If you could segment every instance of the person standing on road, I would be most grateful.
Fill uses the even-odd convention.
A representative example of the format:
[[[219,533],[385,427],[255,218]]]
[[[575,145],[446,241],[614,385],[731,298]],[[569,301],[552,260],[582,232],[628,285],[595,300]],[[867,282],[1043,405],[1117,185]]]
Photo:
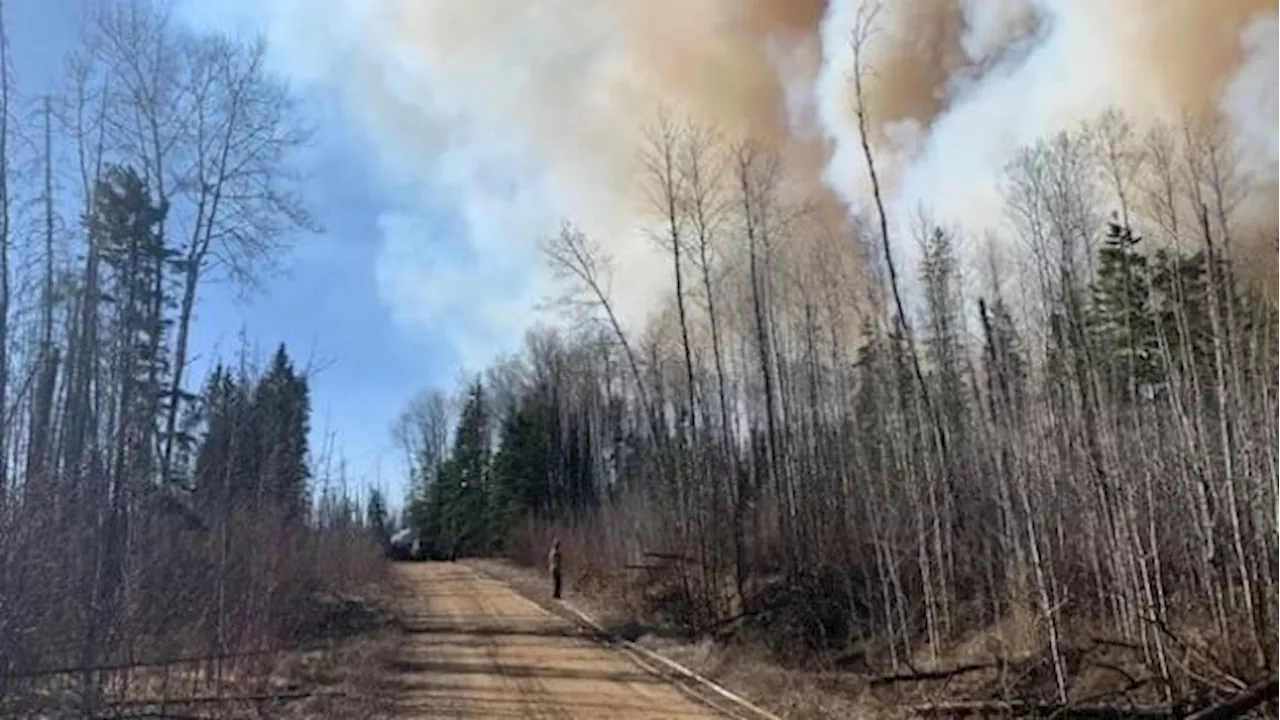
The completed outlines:
[[[559,599],[561,596],[562,583],[561,562],[561,556],[559,540],[556,537],[553,541],[549,556],[549,569],[551,574],[553,589],[553,598]]]

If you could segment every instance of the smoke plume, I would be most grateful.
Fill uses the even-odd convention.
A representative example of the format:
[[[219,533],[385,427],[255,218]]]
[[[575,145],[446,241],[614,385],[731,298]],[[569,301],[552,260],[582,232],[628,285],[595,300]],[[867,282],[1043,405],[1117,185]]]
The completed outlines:
[[[536,241],[570,217],[607,248],[621,272],[613,290],[626,319],[639,323],[668,290],[668,260],[641,232],[643,209],[635,173],[644,128],[661,106],[734,135],[750,134],[787,153],[802,181],[836,207],[865,208],[866,173],[852,112],[850,35],[867,2],[859,0],[379,0],[349,22],[366,57],[344,72],[361,112],[401,167],[424,162],[432,168],[429,193],[434,202],[457,208],[456,231],[471,244],[466,257],[430,261],[432,278],[450,272],[506,283],[539,264]],[[1276,4],[1257,0],[902,0],[884,3],[864,57],[868,70],[865,101],[896,229],[922,203],[938,218],[977,232],[1000,221],[1002,172],[1018,147],[1117,108],[1138,122],[1209,111],[1223,112],[1261,175],[1274,177],[1277,158]],[[399,302],[426,304],[439,314],[451,308],[413,288],[434,282],[407,274],[408,252],[403,240],[389,244],[382,269],[385,283],[400,288]],[[465,311],[469,321],[520,324],[533,300],[551,291],[546,282],[521,280],[503,304]]]
[[[1001,173],[1018,148],[1065,130],[1074,129],[1109,109],[1119,110],[1138,125],[1218,113],[1224,115],[1261,185],[1274,180],[1277,160],[1276,5],[1258,0],[1231,0],[1211,3],[1192,0],[968,0],[948,3],[916,0],[887,4],[864,53],[872,77],[866,99],[880,151],[892,159],[892,211],[900,227],[915,209],[925,205],[937,218],[977,233],[998,223],[1001,210]],[[853,105],[847,79],[853,57],[848,38],[871,2],[833,2],[822,28],[824,63],[818,82],[823,124],[835,142],[827,177],[832,187],[853,204],[866,193],[866,169],[850,110]],[[1275,214],[1274,192],[1268,192],[1267,216]]]

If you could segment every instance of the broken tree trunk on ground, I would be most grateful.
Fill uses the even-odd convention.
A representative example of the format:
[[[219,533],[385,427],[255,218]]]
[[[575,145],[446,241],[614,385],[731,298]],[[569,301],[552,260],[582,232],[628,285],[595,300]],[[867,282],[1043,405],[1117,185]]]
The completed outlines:
[[[1273,675],[1230,698],[1193,712],[1164,707],[1078,706],[1048,702],[1024,701],[965,701],[943,702],[906,708],[914,715],[920,717],[1045,717],[1057,720],[1104,720],[1114,718],[1140,718],[1170,720],[1230,720],[1241,717],[1264,703],[1277,701],[1277,676]]]
[[[1267,679],[1259,682],[1233,697],[1187,716],[1187,720],[1228,720],[1239,717],[1265,702],[1275,703],[1277,699],[1278,677],[1274,675]]]
[[[1061,720],[1106,720],[1126,718],[1147,718],[1153,720],[1174,720],[1180,716],[1170,708],[1130,708],[1103,706],[1074,706],[1051,702],[1019,701],[955,701],[913,706],[907,709],[916,717],[952,717],[956,718],[987,717],[1051,717]]]

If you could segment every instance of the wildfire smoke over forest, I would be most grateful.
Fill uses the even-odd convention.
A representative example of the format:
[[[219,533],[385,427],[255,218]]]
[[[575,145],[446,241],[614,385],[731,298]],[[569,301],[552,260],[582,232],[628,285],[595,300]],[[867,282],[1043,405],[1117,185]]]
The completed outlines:
[[[387,2],[371,15],[371,33],[402,62],[407,87],[421,90],[419,104],[370,103],[368,111],[382,129],[405,135],[435,131],[440,137],[441,183],[457,196],[477,255],[531,246],[565,216],[585,227],[632,277],[651,279],[616,287],[617,301],[630,321],[641,321],[668,282],[668,262],[636,230],[645,223],[636,156],[659,106],[732,138],[749,134],[783,153],[801,187],[834,208],[866,212],[868,189],[850,82],[852,30],[873,4],[867,0],[612,0],[498,0],[470,2]],[[896,243],[909,261],[913,251],[906,220],[919,209],[980,239],[1002,220],[1002,176],[1019,148],[1095,119],[1107,109],[1119,109],[1140,133],[1148,122],[1210,117],[1223,120],[1259,194],[1241,206],[1255,224],[1274,232],[1277,135],[1276,6],[1261,0],[902,0],[882,4],[864,56],[870,132],[889,198]]]

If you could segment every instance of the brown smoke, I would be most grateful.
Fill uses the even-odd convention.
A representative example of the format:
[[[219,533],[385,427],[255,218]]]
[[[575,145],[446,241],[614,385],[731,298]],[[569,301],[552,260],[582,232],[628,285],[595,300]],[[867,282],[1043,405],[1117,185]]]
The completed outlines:
[[[817,132],[812,116],[794,117],[788,109],[787,90],[811,85],[821,63],[817,34],[827,8],[827,0],[698,0],[681,4],[680,10],[670,13],[659,12],[652,2],[640,0],[615,4],[625,18],[633,60],[642,68],[653,95],[649,102],[669,103],[699,124],[716,127],[732,138],[751,137],[785,154],[806,192],[836,208],[838,204],[820,180],[828,155],[826,143]]]
[[[900,219],[918,204],[944,208],[948,220],[960,221],[973,232],[1000,220],[998,183],[1013,148],[1080,125],[1113,108],[1123,111],[1141,130],[1146,124],[1221,115],[1232,126],[1254,178],[1244,232],[1257,237],[1275,226],[1276,196],[1264,188],[1276,178],[1274,25],[1277,5],[1260,0],[1204,2],[1197,0],[1063,0],[1035,3],[1024,0],[981,0],[975,3],[911,0],[882,4],[877,29],[863,56],[870,69],[865,98],[873,120],[872,138],[881,154],[881,172]],[[828,86],[826,126],[845,150],[831,172],[835,188],[847,198],[867,195],[866,170],[856,147],[851,91],[847,85]],[[1242,38],[1270,20],[1272,55],[1259,63],[1259,46],[1247,51]],[[832,44],[845,36],[827,32],[828,73],[846,73],[852,59]],[[835,0],[846,34],[872,2]],[[1255,95],[1233,95],[1233,85],[1245,74]]]
[[[809,194],[824,199],[830,215],[839,215],[840,203],[820,180],[829,152],[812,114],[795,118],[788,108],[788,91],[811,86],[822,59],[816,35],[827,8],[825,0],[684,0],[666,5],[646,0],[556,0],[423,3],[403,0],[384,24],[379,39],[397,53],[423,65],[433,76],[423,84],[477,125],[491,123],[489,132],[506,141],[514,136],[543,171],[558,212],[577,221],[602,242],[629,276],[647,280],[617,285],[618,302],[633,322],[638,322],[668,284],[665,265],[648,240],[635,234],[644,222],[643,198],[637,197],[637,163],[645,129],[661,107],[701,125],[717,128],[732,138],[753,137],[784,153]],[[506,54],[518,43],[524,51]]]
[[[1071,64],[1088,65],[1089,55],[1103,52],[1121,60],[1108,69],[1109,80],[1124,82],[1143,106],[1133,109],[1140,114],[1151,110],[1159,114],[1186,113],[1194,115],[1215,111],[1222,90],[1243,61],[1240,34],[1250,22],[1268,11],[1274,16],[1277,4],[1263,0],[1074,0],[1075,21],[1089,23],[1092,45],[1080,45],[1077,59],[1063,58]],[[950,106],[954,79],[981,80],[985,59],[967,57],[963,44],[967,21],[960,0],[901,0],[882,4],[877,24],[875,50],[868,62],[871,67],[866,100],[876,119],[876,140],[885,142],[884,126],[912,119],[926,129]],[[1029,2],[1004,2],[1017,8],[997,17],[1005,26],[984,29],[1002,38],[1005,51],[1027,40],[1045,20]],[[867,7],[874,3],[854,1],[843,4]],[[1056,74],[1067,77],[1073,71],[1068,66]],[[1145,105],[1156,97],[1155,108]],[[853,98],[844,98],[851,109]]]
[[[963,24],[962,14],[954,2],[940,2],[936,0],[906,0],[892,5],[892,12],[880,25],[878,31],[891,33],[894,41],[881,44],[882,50],[871,63],[866,84],[869,106],[874,108],[875,116],[880,124],[910,119],[926,127],[945,107],[946,86],[956,69],[962,65],[963,52],[959,42]],[[876,139],[884,140],[880,133]]]
[[[1174,99],[1188,111],[1203,112],[1213,107],[1224,85],[1243,60],[1239,34],[1250,21],[1265,11],[1276,12],[1277,4],[1266,0],[1140,0],[1134,3],[1134,11],[1120,15],[1124,23],[1113,29],[1115,42],[1127,42],[1127,49],[1144,67],[1142,73],[1161,86],[1161,93]]]
[[[581,220],[636,277],[651,278],[651,283],[631,283],[619,291],[622,305],[645,306],[666,285],[664,263],[649,257],[654,249],[628,235],[642,223],[635,191],[636,156],[644,128],[661,105],[734,136],[753,135],[786,154],[810,192],[843,213],[836,195],[862,194],[864,173],[855,166],[828,168],[835,150],[850,133],[852,100],[844,87],[837,97],[822,97],[821,73],[848,73],[828,27],[866,3],[858,0],[475,0],[467,2],[392,0],[395,10],[388,14],[378,40],[430,77],[423,83],[446,104],[444,114],[461,128],[523,147],[540,173],[558,213]],[[1051,124],[1102,112],[1095,99],[1118,105],[1141,121],[1183,112],[1201,113],[1216,109],[1224,89],[1242,63],[1241,31],[1261,13],[1276,14],[1276,4],[1262,0],[1063,0],[1044,4],[1060,17],[1046,19],[1029,0],[899,0],[883,3],[867,89],[876,147],[883,152],[889,196],[917,158],[895,144],[892,125],[910,119],[925,138],[951,114],[968,110],[960,86],[973,90],[1037,50],[1035,32],[1070,32],[1079,44],[1014,102],[1053,101],[1054,112],[994,115],[983,131],[1008,132],[1010,122]],[[1002,158],[966,158],[967,167],[932,167],[928,170],[953,185],[989,180],[1000,172]],[[814,108],[825,102],[843,109],[822,117]],[[977,36],[983,37],[983,57],[969,56]],[[1038,127],[1017,128],[1021,136],[1033,137]]]

